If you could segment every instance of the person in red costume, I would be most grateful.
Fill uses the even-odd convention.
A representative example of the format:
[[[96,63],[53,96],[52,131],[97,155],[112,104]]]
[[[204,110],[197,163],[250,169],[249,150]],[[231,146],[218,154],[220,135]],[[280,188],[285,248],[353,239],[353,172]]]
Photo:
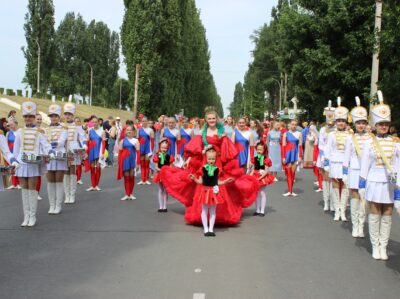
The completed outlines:
[[[205,152],[210,145],[215,149],[217,156],[215,164],[221,171],[219,178],[222,181],[228,178],[233,178],[234,181],[220,187],[220,191],[225,195],[224,202],[217,206],[216,217],[216,224],[227,225],[234,225],[240,222],[243,209],[248,207],[254,203],[259,189],[259,182],[254,176],[246,175],[238,163],[238,152],[232,142],[224,133],[223,124],[218,122],[218,114],[212,109],[207,109],[205,117],[205,124],[200,135],[193,137],[191,141],[185,146],[185,154],[188,158],[183,169],[169,166],[163,167],[160,172],[161,178],[168,193],[182,203],[187,207],[184,218],[188,224],[202,224],[201,217],[202,208],[200,202],[194,200],[197,184],[188,176],[191,174],[197,174],[206,163]]]

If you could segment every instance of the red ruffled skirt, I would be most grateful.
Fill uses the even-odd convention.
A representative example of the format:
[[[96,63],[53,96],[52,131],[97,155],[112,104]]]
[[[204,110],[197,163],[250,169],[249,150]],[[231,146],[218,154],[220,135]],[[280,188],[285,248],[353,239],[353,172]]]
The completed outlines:
[[[156,172],[153,177],[153,182],[155,183],[159,183],[161,182],[160,173],[158,172]]]
[[[268,175],[261,180],[258,179],[262,176],[261,175],[259,170],[254,170],[254,175],[255,177],[258,181],[261,187],[273,184],[275,179],[275,178],[272,174],[268,173]]]
[[[201,204],[214,205],[223,204],[224,200],[220,190],[218,194],[213,193],[213,187],[212,187],[200,185],[196,188],[195,196],[194,194],[194,200],[200,202]]]

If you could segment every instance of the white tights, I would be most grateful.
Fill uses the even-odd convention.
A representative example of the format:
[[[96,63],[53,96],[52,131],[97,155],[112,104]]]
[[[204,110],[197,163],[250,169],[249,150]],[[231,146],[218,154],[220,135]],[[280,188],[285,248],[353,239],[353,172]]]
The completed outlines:
[[[264,214],[265,212],[266,203],[267,199],[267,186],[262,186],[264,187],[261,187],[258,194],[257,193],[256,206],[256,212]]]
[[[201,217],[204,230],[204,233],[211,232],[213,232],[213,230],[216,218],[216,205],[212,205],[204,204],[202,206],[202,210]],[[210,214],[209,226],[208,223],[208,210]]]
[[[160,183],[159,186],[158,193],[159,209],[167,209],[167,203],[168,195],[166,190],[162,183]]]

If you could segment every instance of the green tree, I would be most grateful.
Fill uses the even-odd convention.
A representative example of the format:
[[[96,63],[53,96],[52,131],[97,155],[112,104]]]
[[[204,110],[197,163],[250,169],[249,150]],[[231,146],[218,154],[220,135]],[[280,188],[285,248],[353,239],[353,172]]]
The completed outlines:
[[[25,75],[23,82],[28,84],[35,93],[37,90],[37,73],[39,45],[40,47],[40,93],[47,93],[50,83],[50,78],[55,62],[55,50],[54,37],[55,33],[54,26],[54,6],[52,0],[28,0],[28,11],[25,16],[25,22],[24,27],[26,42],[26,47],[22,48],[26,60]]]
[[[244,93],[243,86],[241,82],[238,82],[235,86],[233,100],[230,105],[229,108],[231,116],[236,117],[236,118],[244,114],[244,108],[243,103]]]

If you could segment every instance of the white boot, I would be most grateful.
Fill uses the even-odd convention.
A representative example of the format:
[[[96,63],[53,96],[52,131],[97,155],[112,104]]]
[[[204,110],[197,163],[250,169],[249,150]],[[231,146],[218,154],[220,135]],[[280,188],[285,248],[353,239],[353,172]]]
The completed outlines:
[[[333,185],[332,183],[328,181],[327,184],[328,184],[328,188],[329,192],[328,191],[328,196],[330,203],[330,211],[333,212],[334,212],[336,208],[335,205],[336,204],[334,194],[334,190]]]
[[[359,220],[359,232],[358,234],[360,238],[364,238],[365,236],[364,232],[364,228],[366,217],[366,203],[365,201],[360,199],[359,204],[358,218]]]
[[[351,213],[352,231],[352,236],[355,238],[359,237],[359,213],[360,201],[357,199],[356,198],[352,198],[351,201]]]
[[[380,221],[380,215],[373,214],[369,214],[369,232],[372,248],[372,257],[377,260],[381,259],[380,249],[379,245],[379,241]]]
[[[57,182],[55,183],[56,187],[56,202],[55,207],[54,214],[60,214],[62,209],[62,204],[64,195],[63,184],[64,183]]]
[[[75,198],[77,187],[77,176],[75,175],[70,175],[70,199],[69,203],[74,204],[75,202]]]
[[[69,202],[70,204],[70,199],[71,193],[70,188],[71,190],[70,181],[70,175],[64,175],[63,183],[65,191],[65,199],[64,203],[68,204]]]
[[[23,209],[24,219],[22,224],[20,225],[23,227],[27,226],[29,221],[29,190],[27,189],[22,189],[22,199]]]
[[[380,255],[382,260],[388,260],[387,250],[387,246],[389,241],[390,234],[392,221],[392,216],[387,216],[383,215],[385,216],[381,216],[380,223],[380,232],[379,236],[380,250]]]
[[[29,221],[27,226],[30,227],[32,227],[36,225],[36,216],[38,200],[38,194],[36,190],[29,190]]]
[[[346,211],[348,202],[349,193],[348,189],[344,186],[343,185],[342,192],[340,200],[340,212],[341,220],[343,221],[347,221],[346,215]]]
[[[339,192],[339,188],[331,188],[333,189],[331,195],[331,201],[333,201],[335,209],[335,212],[334,221],[339,221],[340,219],[340,211]]]
[[[323,189],[323,195],[324,207],[324,211],[329,211],[329,182],[327,181],[323,181],[322,185]]]
[[[55,183],[51,182],[48,182],[47,185],[48,194],[49,204],[49,209],[48,214],[54,214],[55,205],[56,197],[56,187]]]

